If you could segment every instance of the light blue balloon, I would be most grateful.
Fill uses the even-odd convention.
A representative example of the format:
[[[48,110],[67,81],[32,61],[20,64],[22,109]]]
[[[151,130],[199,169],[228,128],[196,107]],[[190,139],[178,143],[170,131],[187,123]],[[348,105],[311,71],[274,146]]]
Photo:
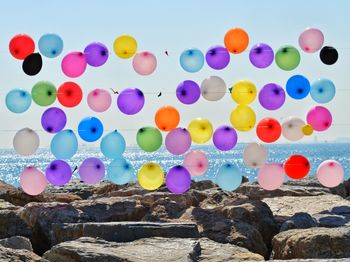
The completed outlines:
[[[223,190],[230,191],[237,189],[240,185],[242,181],[242,174],[240,170],[234,165],[230,164],[223,164],[219,169],[215,179],[215,183],[220,186]]]
[[[78,141],[76,136],[73,131],[68,129],[69,130],[63,130],[58,133],[52,138],[50,146],[52,154],[57,158],[55,159],[68,159],[72,157],[77,151],[78,147]]]
[[[310,94],[313,100],[318,103],[327,103],[331,101],[334,97],[335,95],[335,86],[333,82],[327,79],[318,79],[318,80],[313,83],[312,83],[311,87]]]
[[[125,152],[126,144],[124,137],[116,130],[104,136],[101,141],[100,146],[101,151],[105,157],[110,158],[114,159],[122,157],[122,154]]]
[[[204,56],[202,52],[199,49],[195,48],[191,48],[182,52],[180,56],[180,64],[183,69],[188,72],[192,73],[197,72],[203,67],[204,63]]]
[[[309,94],[311,86],[310,85],[309,80],[305,77],[301,75],[294,75],[288,79],[286,86],[286,90],[289,96],[295,99],[299,100],[304,98]]]
[[[83,119],[79,123],[78,127],[78,131],[79,135],[84,141],[88,142],[92,142],[96,141],[102,136],[103,132],[103,127],[102,123],[98,118],[94,117],[87,117]]]
[[[63,49],[63,41],[61,37],[56,34],[50,33],[43,35],[39,40],[38,44],[40,53],[44,56],[49,58],[53,58],[56,57],[61,54],[61,53]]]
[[[22,113],[28,110],[31,105],[32,101],[32,99],[31,95],[28,91],[21,89],[13,89],[7,94],[5,99],[6,101],[6,105],[9,110],[14,113]]]
[[[107,176],[110,181],[114,183],[119,185],[123,185],[128,183],[134,179],[135,170],[129,162],[123,158],[120,158],[113,160],[109,165],[107,169]]]

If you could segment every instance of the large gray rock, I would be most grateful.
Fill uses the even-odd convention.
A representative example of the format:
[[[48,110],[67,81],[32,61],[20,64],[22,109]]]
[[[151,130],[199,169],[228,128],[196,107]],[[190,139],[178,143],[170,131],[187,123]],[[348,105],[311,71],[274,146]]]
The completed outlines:
[[[13,211],[11,206],[10,208],[12,209],[8,210],[7,209],[1,210],[0,208],[0,238],[6,238],[14,236],[20,236],[31,237],[32,232],[31,229],[25,221],[21,219],[21,218],[19,214],[21,210],[16,208]]]
[[[350,226],[350,206],[337,206],[332,208],[313,215],[313,216],[317,221],[320,227],[333,227]]]
[[[0,261],[3,262],[20,262],[18,261],[27,262],[48,262],[48,260],[44,259],[33,253],[27,250],[23,249],[13,249],[4,247],[0,245]]]
[[[7,248],[18,249],[25,249],[32,252],[33,251],[31,243],[29,239],[21,236],[13,236],[13,237],[2,239],[0,239],[0,245],[1,245]]]
[[[298,212],[288,219],[283,223],[280,229],[280,232],[292,229],[298,229],[316,227],[318,226],[316,219],[311,216],[310,214],[303,212]]]

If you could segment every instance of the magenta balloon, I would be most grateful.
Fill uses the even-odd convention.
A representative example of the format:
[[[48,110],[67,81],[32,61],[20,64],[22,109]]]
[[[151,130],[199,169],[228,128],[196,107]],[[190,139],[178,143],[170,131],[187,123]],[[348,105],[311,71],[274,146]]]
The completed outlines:
[[[302,50],[308,53],[313,53],[317,51],[322,47],[324,42],[324,38],[323,34],[319,29],[313,28],[307,28],[300,34],[299,39],[299,44]]]
[[[38,195],[44,191],[47,185],[47,182],[44,174],[36,168],[32,166],[28,166],[30,167],[25,168],[23,172],[21,173],[20,178],[20,183],[21,187],[26,194],[31,195]]]
[[[207,171],[209,163],[208,164],[208,159],[205,153],[199,150],[195,150],[190,152],[185,156],[183,163],[186,169],[190,172],[191,176],[201,176]]]
[[[65,127],[67,119],[66,120],[66,115],[62,109],[56,107],[52,107],[48,109],[42,114],[41,120],[41,124],[44,130],[45,130],[50,133],[57,133],[61,131]]]
[[[216,148],[222,151],[226,151],[230,150],[236,146],[238,137],[235,129],[229,126],[219,126],[215,131],[213,137],[213,142]]]
[[[176,166],[175,166],[170,169],[166,176],[166,185],[170,192],[177,194],[181,194],[185,192],[190,189],[191,183],[191,178],[190,174],[186,168],[180,165]]]
[[[178,100],[184,104],[193,104],[199,100],[201,93],[199,85],[195,82],[191,80],[185,80],[179,84],[176,90],[176,95],[178,99]]]
[[[255,67],[260,68],[265,68],[271,65],[274,59],[274,53],[272,48],[268,45],[263,43],[261,43],[254,45],[251,49],[249,54],[249,58],[251,62]]]
[[[212,68],[216,70],[220,70],[223,69],[229,64],[230,60],[230,55],[228,51],[225,47],[218,45],[210,48],[209,49],[206,54],[206,60],[208,65]]]
[[[284,103],[286,98],[285,92],[283,88],[279,85],[274,83],[271,83],[267,84],[260,90],[259,95],[259,101],[262,106],[263,107],[268,110],[276,110],[283,106]]]
[[[117,101],[117,105],[120,111],[128,115],[133,115],[139,112],[143,107],[145,102],[145,98],[143,93],[140,89],[134,88],[127,88],[122,91],[118,96]]]
[[[268,163],[263,166],[259,171],[257,177],[258,182],[261,187],[266,190],[274,190],[279,188],[283,184],[285,176],[283,165],[276,163]]]
[[[338,186],[339,184],[343,182],[344,176],[344,170],[341,164],[338,162],[334,160],[326,160],[320,164],[317,170],[317,178],[322,185],[330,188]]]
[[[87,46],[84,50],[84,54],[86,59],[87,64],[91,65],[89,66],[97,67],[101,66],[107,62],[109,54],[108,49],[104,44],[96,42],[97,43],[92,43]]]
[[[312,126],[314,130],[319,131],[324,131],[328,129],[331,126],[332,122],[332,116],[330,112],[327,108],[321,106],[317,106],[313,108],[307,113],[307,123]]]
[[[56,186],[62,186],[69,182],[72,176],[72,172],[71,168],[68,163],[62,160],[53,160],[47,167],[45,172],[47,181]]]
[[[112,102],[112,99],[110,94],[107,90],[101,89],[93,89],[88,95],[87,99],[88,105],[93,111],[98,112],[103,112],[107,110],[110,106]]]
[[[133,67],[135,71],[136,72],[141,75],[148,75],[152,74],[155,70],[157,66],[157,60],[155,56],[155,55],[150,52],[146,51],[144,51],[136,54],[133,59]]]
[[[84,160],[80,167],[78,171],[81,179],[86,183],[89,184],[94,184],[99,182],[104,178],[105,174],[105,167],[103,163],[100,159],[91,157]]]
[[[171,154],[178,155],[184,154],[190,147],[191,145],[191,137],[189,133],[186,128],[175,128],[168,133],[165,139],[165,145],[167,149]]]
[[[61,67],[64,74],[69,77],[74,78],[81,76],[85,71],[87,64],[85,57],[85,55],[81,52],[71,52],[66,55],[63,59],[61,63]]]

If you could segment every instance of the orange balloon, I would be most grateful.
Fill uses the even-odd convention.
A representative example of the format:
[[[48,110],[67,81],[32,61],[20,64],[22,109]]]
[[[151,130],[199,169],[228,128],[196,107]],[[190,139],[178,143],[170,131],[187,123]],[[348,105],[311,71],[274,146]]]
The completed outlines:
[[[233,28],[226,32],[224,39],[224,43],[227,50],[232,53],[234,54],[238,54],[244,51],[248,46],[249,41],[249,37],[247,33],[243,29],[239,28]]]
[[[163,131],[171,131],[171,130],[176,128],[178,125],[180,121],[180,115],[176,108],[175,108],[171,106],[165,106],[158,109],[158,110],[155,115],[155,122],[158,128]]]

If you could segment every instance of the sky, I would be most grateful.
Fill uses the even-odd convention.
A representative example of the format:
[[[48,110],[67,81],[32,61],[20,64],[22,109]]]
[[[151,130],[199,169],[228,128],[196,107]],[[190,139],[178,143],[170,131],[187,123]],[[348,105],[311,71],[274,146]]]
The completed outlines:
[[[319,141],[336,139],[350,136],[350,120],[347,116],[350,98],[349,76],[348,71],[350,67],[350,35],[348,31],[350,2],[346,0],[326,1],[327,0],[263,1],[207,0],[175,1],[159,0],[137,1],[101,0],[97,1],[87,0],[52,1],[38,0],[2,0],[0,12],[0,68],[1,72],[0,83],[0,148],[12,148],[12,138],[18,130],[27,127],[37,130],[41,140],[41,148],[49,145],[52,135],[42,131],[40,117],[46,108],[33,104],[29,110],[22,114],[15,114],[8,111],[5,105],[5,96],[13,88],[23,88],[29,91],[37,81],[47,80],[59,86],[66,81],[74,81],[82,87],[84,94],[82,103],[76,108],[65,109],[68,119],[66,128],[77,130],[78,123],[83,117],[94,116],[100,118],[104,125],[105,133],[117,129],[125,136],[128,145],[134,145],[137,130],[144,126],[154,126],[154,115],[158,108],[170,104],[179,110],[181,117],[180,126],[187,127],[192,118],[201,117],[209,119],[215,127],[225,124],[230,124],[229,115],[236,105],[228,93],[218,102],[209,102],[202,98],[194,105],[183,105],[176,98],[175,90],[178,84],[185,80],[194,80],[199,84],[208,76],[221,76],[229,87],[239,80],[245,79],[253,82],[259,91],[263,85],[272,82],[277,83],[284,87],[289,77],[296,74],[302,74],[312,82],[319,78],[326,78],[333,81],[337,89],[336,98],[326,105],[333,114],[333,125],[328,131],[316,134]],[[321,63],[318,53],[308,54],[301,51],[301,63],[294,71],[282,71],[274,62],[268,69],[257,69],[248,61],[249,50],[254,44],[262,42],[269,44],[275,50],[286,44],[295,45],[299,50],[298,37],[305,28],[309,26],[319,28],[325,36],[325,45],[332,45],[338,49],[339,61],[330,67]],[[249,35],[250,41],[247,51],[238,55],[231,55],[230,65],[223,70],[217,71],[205,65],[202,70],[195,74],[186,72],[179,66],[179,56],[183,50],[193,47],[198,48],[204,52],[214,45],[222,45],[225,33],[233,27],[242,27]],[[20,61],[13,58],[9,53],[8,44],[12,37],[20,33],[28,34],[37,42],[42,35],[51,32],[60,35],[64,42],[63,53],[55,59],[43,58],[43,68],[37,76],[28,76],[23,73]],[[88,92],[96,88],[121,90],[130,87],[137,87],[145,92],[146,104],[142,111],[134,116],[123,115],[117,108],[115,95],[110,109],[103,113],[94,113],[87,105],[86,99]],[[83,51],[86,46],[93,42],[102,42],[109,48],[110,54],[107,64],[98,68],[89,67],[81,77],[73,79],[66,77],[61,70],[61,61],[64,55],[72,51]],[[150,51],[156,55],[158,64],[155,72],[149,76],[140,76],[132,69],[132,59],[122,60],[113,53],[113,41],[122,34],[128,34],[134,36],[138,43],[138,51]],[[285,104],[279,111],[267,111],[260,106],[257,98],[252,105],[259,120],[265,117],[273,117],[281,121],[292,115],[305,119],[307,111],[317,104],[309,97],[298,101],[288,97]],[[254,129],[249,132],[238,132],[239,142],[258,142]],[[304,138],[302,142],[314,141],[315,136]],[[62,107],[57,101],[52,106]],[[282,138],[278,142],[285,143],[286,139]],[[164,94],[160,97],[156,97],[159,92]]]

